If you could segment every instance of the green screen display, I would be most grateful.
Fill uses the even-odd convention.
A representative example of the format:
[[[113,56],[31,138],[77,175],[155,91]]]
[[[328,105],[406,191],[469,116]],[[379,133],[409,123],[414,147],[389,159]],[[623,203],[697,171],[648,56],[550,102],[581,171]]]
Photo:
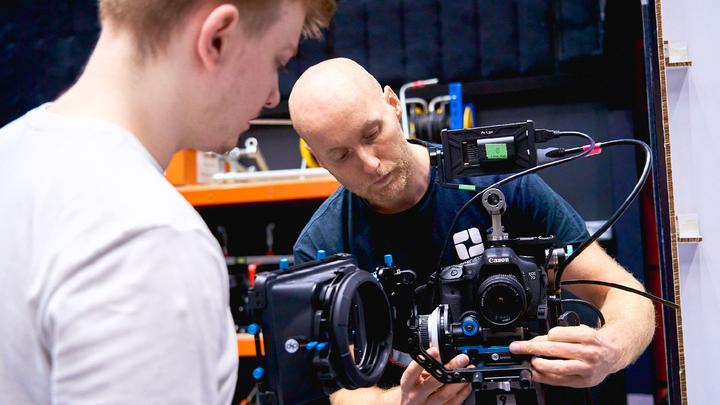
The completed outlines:
[[[493,160],[503,160],[508,158],[507,144],[486,144],[485,146],[486,158]]]

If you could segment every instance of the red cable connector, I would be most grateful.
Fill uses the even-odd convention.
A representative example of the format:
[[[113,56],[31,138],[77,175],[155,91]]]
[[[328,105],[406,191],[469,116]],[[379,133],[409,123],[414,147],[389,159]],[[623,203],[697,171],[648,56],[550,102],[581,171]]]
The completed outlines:
[[[587,155],[588,157],[602,153],[602,144],[600,143],[596,143],[596,144],[592,151]],[[583,152],[584,152],[590,149],[590,145],[585,145],[587,146],[583,146]]]
[[[248,264],[247,268],[247,272],[249,284],[250,286],[254,287],[255,283],[256,273],[257,269],[257,265],[255,264]]]

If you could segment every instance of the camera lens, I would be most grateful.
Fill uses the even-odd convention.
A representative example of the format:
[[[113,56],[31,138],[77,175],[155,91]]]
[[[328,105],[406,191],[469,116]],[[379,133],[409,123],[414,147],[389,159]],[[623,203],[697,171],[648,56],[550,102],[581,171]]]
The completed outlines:
[[[501,197],[496,194],[490,194],[487,199],[488,203],[492,206],[495,206],[499,204],[501,199],[499,198]]]
[[[496,274],[489,277],[482,282],[478,290],[479,311],[482,317],[489,323],[496,326],[507,326],[516,322],[526,310],[527,306],[527,299],[522,285],[516,277],[508,274]]]

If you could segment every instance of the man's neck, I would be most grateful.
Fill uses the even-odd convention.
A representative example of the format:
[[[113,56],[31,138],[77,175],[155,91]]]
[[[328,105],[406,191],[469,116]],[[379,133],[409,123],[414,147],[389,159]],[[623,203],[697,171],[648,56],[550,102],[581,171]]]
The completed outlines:
[[[420,202],[427,191],[429,186],[430,168],[430,160],[427,148],[421,145],[410,143],[409,145],[410,153],[412,158],[411,171],[407,185],[409,194],[413,197],[413,206]]]
[[[127,36],[114,35],[103,31],[96,47],[86,67],[78,81],[49,107],[50,111],[64,115],[91,117],[111,123],[127,130],[137,137],[162,168],[167,167],[172,156],[178,148],[179,142],[170,135],[180,133],[179,128],[175,130],[171,127],[175,122],[164,110],[161,90],[162,86],[156,83],[155,76],[148,64],[142,65],[137,62],[134,45]]]

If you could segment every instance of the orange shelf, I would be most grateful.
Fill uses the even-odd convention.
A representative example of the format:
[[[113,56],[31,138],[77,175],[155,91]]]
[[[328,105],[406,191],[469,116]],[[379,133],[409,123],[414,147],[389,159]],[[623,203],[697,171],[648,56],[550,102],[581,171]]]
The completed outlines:
[[[201,207],[221,205],[257,203],[326,198],[336,190],[339,184],[332,176],[299,180],[285,180],[242,183],[211,185],[198,185],[178,186],[177,190],[195,207]]]
[[[254,336],[247,333],[238,333],[237,338],[238,351],[239,357],[252,357],[256,356]],[[265,354],[264,347],[264,343],[261,335],[260,334],[261,354],[263,355]]]

